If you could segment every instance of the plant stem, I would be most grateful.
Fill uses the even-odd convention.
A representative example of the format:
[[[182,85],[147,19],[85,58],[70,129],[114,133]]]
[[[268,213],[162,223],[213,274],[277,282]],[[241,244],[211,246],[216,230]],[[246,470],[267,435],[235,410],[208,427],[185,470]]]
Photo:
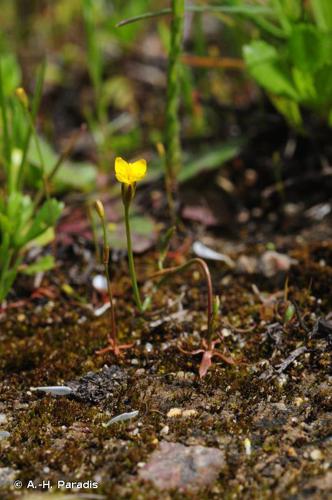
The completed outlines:
[[[214,316],[213,311],[213,289],[210,271],[205,261],[199,258],[193,258],[184,264],[179,266],[164,269],[155,273],[150,277],[153,278],[163,276],[167,279],[167,278],[184,271],[189,267],[194,265],[199,267],[203,274],[206,281],[207,287],[207,331],[208,329],[207,340],[209,345],[211,344],[213,332],[213,320]]]
[[[129,212],[129,203],[124,203],[125,213],[125,221],[127,244],[128,258],[129,270],[131,278],[132,285],[135,302],[138,308],[140,313],[143,313],[143,307],[140,296],[137,280],[134,261],[132,246],[131,233],[130,227]]]
[[[175,219],[175,210],[174,197],[176,197],[177,187],[177,175],[181,165],[181,159],[182,155],[180,137],[180,126],[178,112],[179,112],[180,90],[179,82],[180,62],[182,47],[184,20],[185,4],[185,0],[172,0],[172,12],[171,35],[169,57],[167,77],[167,95],[166,118],[166,187],[170,212],[173,220]]]
[[[49,191],[45,165],[44,158],[41,149],[36,127],[34,122],[34,118],[30,110],[22,104],[22,107],[29,123],[31,130],[35,143],[37,152],[39,159],[42,176],[43,187],[46,198],[49,199],[50,195]]]
[[[2,146],[3,150],[3,154],[5,159],[5,168],[8,180],[8,185],[10,180],[11,172],[10,173],[11,166],[11,139],[9,131],[9,126],[6,101],[4,93],[3,79],[2,70],[2,64],[0,60],[0,104],[2,121],[3,133],[2,131],[3,137]]]
[[[108,292],[111,308],[111,337],[115,347],[117,343],[117,337],[116,324],[114,304],[109,271],[109,257],[110,251],[109,246],[107,240],[106,225],[105,220],[106,219],[102,218],[103,238],[103,261],[104,267],[107,283]]]
[[[32,107],[31,111],[33,122],[35,123],[42,96],[42,93],[45,75],[46,67],[46,60],[44,60],[40,66],[38,70],[34,95],[32,103]],[[17,179],[17,183],[18,189],[22,189],[23,179],[28,156],[29,151],[30,141],[32,130],[29,123],[26,137],[23,148],[23,153],[18,175]]]

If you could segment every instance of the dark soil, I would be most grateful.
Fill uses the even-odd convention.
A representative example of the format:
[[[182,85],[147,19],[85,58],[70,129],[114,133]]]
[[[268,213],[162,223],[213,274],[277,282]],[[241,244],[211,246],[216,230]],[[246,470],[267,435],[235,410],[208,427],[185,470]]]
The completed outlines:
[[[184,356],[177,348],[179,340],[194,348],[205,333],[205,286],[194,271],[178,277],[156,296],[155,316],[144,320],[135,317],[124,258],[115,266],[114,283],[121,341],[134,341],[136,345],[119,360],[110,353],[99,357],[95,352],[106,345],[109,330],[108,313],[95,318],[92,305],[101,304],[101,297],[92,291],[91,278],[97,270],[93,265],[79,285],[69,278],[74,267],[81,266],[81,274],[87,268],[83,258],[92,258],[86,243],[77,243],[63,253],[56,273],[44,279],[42,287],[28,299],[29,282],[22,282],[19,288],[22,292],[0,316],[1,414],[6,415],[0,427],[11,435],[0,440],[0,460],[1,474],[21,481],[26,486],[31,479],[36,485],[45,481],[96,481],[99,486],[89,492],[104,498],[160,499],[165,498],[236,498],[243,499],[284,498],[328,498],[332,488],[331,348],[332,344],[332,244],[325,241],[309,243],[302,236],[301,243],[285,238],[277,242],[277,249],[297,260],[288,273],[288,290],[285,289],[286,275],[278,273],[268,279],[259,273],[247,274],[229,270],[221,263],[211,265],[215,291],[221,295],[221,311],[218,328],[224,339],[225,353],[231,354],[237,363],[234,368],[216,360],[204,379],[198,377],[199,357]],[[161,492],[138,479],[138,472],[161,441],[219,448],[226,456],[226,465],[215,483],[201,491],[177,492]],[[29,390],[32,386],[69,385],[74,391],[70,396],[54,396]],[[40,490],[15,489],[11,484],[1,486],[1,498],[5,500],[35,494]],[[140,277],[154,268],[155,256],[151,252],[137,259]],[[104,426],[112,417],[136,410],[140,413],[136,418]],[[240,254],[261,255],[267,247],[262,244],[243,248]],[[285,313],[292,300],[296,304],[296,312],[285,320]],[[263,304],[251,288],[253,283],[267,299]],[[236,261],[239,256],[235,245],[230,255]],[[71,295],[67,286],[69,281],[73,288]]]

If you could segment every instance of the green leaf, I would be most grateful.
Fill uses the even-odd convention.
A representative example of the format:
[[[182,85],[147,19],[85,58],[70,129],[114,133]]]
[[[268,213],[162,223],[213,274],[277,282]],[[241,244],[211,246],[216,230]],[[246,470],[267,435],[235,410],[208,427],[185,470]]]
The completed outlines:
[[[292,83],[289,72],[283,65],[276,49],[271,45],[261,40],[257,41],[254,41],[250,44],[243,47],[243,55],[247,66],[250,73],[257,83],[270,93],[286,97],[297,101],[299,97],[297,92]]]
[[[270,99],[276,108],[285,118],[290,125],[298,129],[302,126],[302,117],[300,109],[298,103],[290,99],[274,95],[272,97],[270,94]]]
[[[63,204],[55,199],[50,199],[45,201],[41,208],[38,211],[35,216],[29,229],[24,234],[19,234],[17,237],[17,241],[20,246],[22,246],[26,244],[30,241],[36,238],[45,232],[49,227],[53,227],[56,223],[61,214],[63,208]]]
[[[279,0],[279,4],[282,11],[285,17],[292,21],[296,21],[301,17],[302,13],[302,4],[303,0]]]
[[[30,276],[36,274],[40,272],[44,272],[53,269],[55,265],[55,262],[53,256],[49,255],[47,255],[42,257],[34,263],[24,267],[20,270],[23,274],[30,275]]]
[[[235,14],[247,16],[272,15],[274,11],[270,8],[265,6],[251,5],[217,6],[219,5],[188,5],[185,10],[188,12],[207,13],[205,12],[231,14]],[[158,11],[144,13],[123,20],[115,26],[120,27],[143,20],[168,15],[172,12],[171,8],[166,8]]]
[[[332,31],[332,4],[331,0],[311,0],[311,7],[318,27],[325,31]]]
[[[66,160],[62,165],[55,176],[53,182],[57,191],[63,191],[71,189],[86,191],[92,190],[94,188],[96,179],[96,170],[95,166],[89,163],[81,162],[74,162]],[[44,159],[46,170],[46,174],[49,174],[58,160],[58,156],[47,142],[43,138],[39,137],[40,148]],[[31,141],[29,148],[28,157],[29,162],[41,169],[40,161],[36,146],[35,141]]]
[[[314,78],[312,74],[307,72],[302,71],[295,66],[292,71],[294,83],[298,91],[300,99],[299,99],[301,103],[314,103],[317,98],[317,93],[314,82]]]
[[[304,72],[314,72],[329,60],[331,57],[329,49],[331,47],[329,38],[323,33],[313,26],[308,24],[294,26],[288,43],[290,56],[294,65]]]
[[[330,106],[332,105],[332,64],[322,67],[315,75],[315,85],[317,92],[317,100],[319,104],[323,106],[327,104]],[[326,108],[325,111],[329,111]]]
[[[26,246],[27,249],[35,247],[43,247],[47,245],[53,241],[55,237],[55,231],[54,227],[49,227],[46,231],[41,234],[27,243]]]
[[[234,140],[210,149],[210,150],[200,154],[198,158],[187,163],[182,167],[178,177],[179,182],[184,182],[201,173],[204,172],[219,168],[224,163],[230,160],[238,155],[244,143],[243,139],[239,140]]]
[[[7,53],[9,54],[3,54],[0,56],[0,60],[2,75],[2,79],[3,93],[5,97],[12,96],[18,86],[20,86],[21,80],[21,71],[16,58],[13,54]]]

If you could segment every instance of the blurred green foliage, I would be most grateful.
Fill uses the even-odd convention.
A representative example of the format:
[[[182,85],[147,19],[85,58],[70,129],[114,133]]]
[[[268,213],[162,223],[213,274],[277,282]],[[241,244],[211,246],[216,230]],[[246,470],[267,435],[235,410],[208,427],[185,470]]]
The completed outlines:
[[[268,3],[273,11],[273,26],[278,30],[277,34],[262,25],[255,38],[243,47],[243,55],[249,72],[261,87],[266,91],[277,108],[286,118],[290,124],[298,128],[302,128],[303,124],[301,109],[308,108],[323,116],[332,126],[332,3],[328,0],[312,0],[305,5],[301,0],[270,0]]]
[[[19,71],[15,59],[11,57],[0,58],[0,91],[1,125],[0,160],[1,174],[4,178],[4,186],[1,192],[0,203],[0,303],[5,299],[15,279],[21,265],[25,253],[30,245],[39,246],[47,243],[54,238],[54,227],[62,211],[63,204],[42,191],[44,186],[39,188],[39,195],[48,195],[43,203],[43,196],[30,196],[24,192],[27,154],[32,133],[30,123],[26,120],[23,106],[29,107],[27,97],[23,104],[12,94],[19,81]],[[35,96],[32,105],[31,115],[33,119],[36,115],[40,98],[44,71],[42,67],[37,80]],[[38,272],[54,264],[49,256],[46,262],[44,257],[40,262],[35,262],[33,269]],[[36,173],[36,178],[41,179],[43,175],[41,168]]]

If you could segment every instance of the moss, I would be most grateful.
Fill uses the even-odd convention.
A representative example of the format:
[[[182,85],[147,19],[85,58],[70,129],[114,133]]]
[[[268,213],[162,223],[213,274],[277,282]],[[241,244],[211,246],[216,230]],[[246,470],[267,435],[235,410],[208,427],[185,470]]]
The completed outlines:
[[[182,322],[165,322],[154,328],[133,317],[130,293],[117,298],[119,327],[125,341],[133,331],[141,342],[117,361],[112,355],[96,356],[95,351],[106,344],[109,330],[107,314],[101,318],[94,318],[86,307],[59,296],[52,306],[30,302],[21,310],[9,310],[1,324],[2,338],[0,364],[1,376],[2,410],[9,418],[11,435],[9,440],[1,441],[0,458],[2,465],[17,468],[21,480],[92,479],[97,476],[100,483],[98,492],[110,498],[155,499],[268,498],[272,488],[282,498],[288,487],[301,492],[310,479],[323,474],[321,463],[313,463],[306,451],[311,442],[314,446],[328,435],[318,421],[327,421],[328,355],[324,338],[307,341],[306,334],[296,320],[282,327],[280,337],[269,336],[263,323],[246,333],[235,330],[224,341],[234,356],[244,356],[246,362],[233,368],[216,362],[202,381],[197,376],[199,357],[182,355],[176,347],[177,341],[186,334],[190,342],[194,331],[205,335],[205,302],[199,285],[188,276],[183,306],[188,309],[188,317]],[[145,461],[161,439],[222,448],[226,453],[227,467],[216,484],[196,494],[161,493],[135,479],[139,464]],[[331,255],[331,249],[315,245],[309,248],[297,248],[293,253],[301,262],[301,273],[292,270],[290,274],[291,290],[309,327],[313,325],[311,314],[321,315],[329,311],[330,299],[325,297],[331,269],[318,265],[319,259]],[[91,371],[98,371],[105,364],[119,364],[128,382],[109,400],[94,404],[69,397],[55,397],[28,392],[31,386],[67,383]],[[221,325],[223,317],[238,329],[259,321],[259,305],[250,290],[251,278],[232,275],[227,290],[218,285],[221,271],[216,265],[214,276],[218,292],[223,294]],[[272,379],[259,378],[270,366],[282,361],[300,344],[305,342],[312,352],[297,359],[286,371],[288,377],[284,385],[275,384]],[[106,428],[102,426],[111,416],[135,409],[139,411],[138,419],[112,425]],[[168,418],[167,413],[173,407],[196,410],[195,418]],[[270,292],[280,290],[280,285],[259,277],[259,287]],[[167,299],[177,298],[178,286],[184,282],[178,278],[167,293]],[[252,456],[245,456],[243,441],[247,437],[251,440]],[[165,295],[159,293],[157,309],[164,307]],[[2,499],[11,498],[9,490],[2,488]],[[295,449],[296,458],[289,456],[287,451],[290,445]],[[331,459],[331,448],[325,447],[326,460]],[[313,294],[322,299],[319,304],[308,297]],[[303,406],[294,404],[295,397],[306,402]],[[145,350],[147,341],[154,347],[150,353]],[[297,462],[297,476],[293,470],[292,460]],[[17,321],[17,314],[24,314],[24,321]],[[168,435],[160,432],[168,425]],[[162,318],[163,312],[159,312],[156,318]],[[313,286],[308,294],[310,279]]]

